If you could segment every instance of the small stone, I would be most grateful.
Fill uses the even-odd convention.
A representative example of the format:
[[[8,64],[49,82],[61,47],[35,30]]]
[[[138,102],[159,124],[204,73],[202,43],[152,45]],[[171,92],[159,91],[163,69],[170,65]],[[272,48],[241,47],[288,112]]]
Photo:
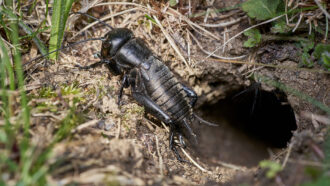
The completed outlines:
[[[97,124],[97,128],[102,129],[106,128],[105,127],[105,121],[104,120],[100,120]]]
[[[112,127],[113,129],[114,123],[109,123],[111,124],[105,124],[104,130],[106,131],[110,131],[111,129]]]

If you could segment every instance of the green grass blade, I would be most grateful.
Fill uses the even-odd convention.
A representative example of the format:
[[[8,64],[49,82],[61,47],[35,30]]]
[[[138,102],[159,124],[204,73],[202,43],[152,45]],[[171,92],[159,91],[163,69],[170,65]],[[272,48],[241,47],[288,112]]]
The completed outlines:
[[[21,98],[22,114],[23,114],[24,128],[29,126],[29,111],[27,103],[27,99],[26,94],[24,90],[24,78],[21,60],[21,56],[20,51],[18,47],[19,45],[18,24],[19,20],[18,19],[11,11],[12,10],[2,9],[0,7],[0,10],[2,10],[8,15],[10,15],[10,18],[11,38],[10,38],[12,43],[15,48],[13,53],[15,70],[17,80],[18,84],[18,88],[20,93]]]
[[[7,7],[13,7],[13,0],[5,0],[4,2]]]
[[[23,121],[23,138],[21,142],[19,143],[20,155],[20,160],[22,167],[23,165],[22,170],[26,170],[25,166],[29,164],[28,163],[30,159],[28,153],[27,153],[30,147],[29,136],[30,115],[29,110],[27,97],[24,88],[24,78],[21,60],[21,56],[19,48],[19,40],[18,25],[19,21],[18,17],[9,10],[5,9],[4,11],[5,11],[7,15],[12,15],[10,18],[11,37],[10,38],[12,43],[14,47],[13,56],[14,60],[15,72],[18,84],[18,89],[20,94],[21,104],[21,113]]]
[[[42,183],[44,180],[45,176],[48,172],[49,170],[50,172],[49,167],[45,166],[45,164],[50,157],[53,149],[56,144],[60,141],[67,138],[72,135],[71,130],[82,121],[79,119],[81,119],[77,114],[75,110],[76,110],[74,105],[70,110],[66,117],[62,120],[59,128],[55,134],[51,142],[42,152],[38,157],[34,163],[32,169],[30,170],[31,176],[31,184]]]
[[[6,68],[8,71],[8,68],[4,67],[7,65],[5,64],[10,64],[10,60],[8,54],[8,52],[6,48],[2,39],[0,39],[0,49],[2,54],[0,65],[0,87],[2,90],[2,97],[1,95],[3,107],[0,111],[0,115],[2,111],[3,113],[1,114],[3,114],[5,122],[5,132],[7,139],[6,147],[9,148],[12,146],[12,139],[13,133],[9,119],[11,118],[10,106],[9,101],[9,96],[7,90],[7,88],[5,84],[5,80],[7,79],[6,72]],[[15,83],[14,78],[13,76],[13,83]]]
[[[324,160],[324,164],[325,164],[327,169],[329,169],[330,167],[330,129],[329,127],[325,138],[324,146],[323,150],[324,149],[325,158]]]
[[[9,78],[9,84],[10,90],[15,90],[15,80],[14,73],[9,57],[8,52],[5,46],[3,40],[2,42],[2,38],[0,38],[0,47],[3,55],[3,59],[1,60],[4,66],[3,68],[6,68]],[[3,77],[4,78],[6,79],[6,72],[4,72]],[[1,88],[5,89],[7,88],[3,87]]]
[[[0,67],[0,87],[2,90],[2,101],[3,107],[0,111],[2,112],[2,114],[4,117],[6,125],[9,124],[10,113],[9,110],[8,97],[7,88],[5,84],[7,77],[5,69],[6,69],[5,64],[9,61],[9,57],[8,55],[4,55],[8,52],[4,46],[2,39],[0,39],[0,41],[1,53],[3,54],[1,58]]]
[[[49,52],[53,51],[60,47],[62,43],[62,39],[64,34],[65,27],[68,16],[73,3],[73,0],[54,0],[54,9],[52,17],[52,21],[51,36],[49,44]],[[50,54],[50,59],[56,59],[58,55],[58,51],[57,53]]]
[[[4,16],[3,11],[3,7],[0,6],[0,24],[3,28],[7,37],[9,38],[10,36],[10,31],[6,25],[4,19],[3,18]]]
[[[40,39],[36,36],[37,32],[35,32],[29,27],[25,24],[24,25],[23,21],[19,21],[19,27],[23,29],[25,33],[32,36],[32,39],[35,44],[39,50],[42,55],[48,54],[47,53],[48,49],[47,48]]]
[[[33,10],[34,10],[37,3],[37,0],[34,0],[28,11],[28,15],[31,15]]]
[[[43,32],[39,30],[43,30],[45,26],[47,20],[49,7],[49,1],[47,0],[45,0],[46,8],[45,14],[45,18],[40,25],[39,25],[37,30],[36,33]]]
[[[1,46],[0,46],[3,53],[2,52],[4,59],[1,61],[5,63],[5,67],[7,70],[9,77],[10,88],[11,90],[15,90],[15,81],[14,72],[11,64],[10,61],[7,49],[6,49],[1,37],[0,38],[1,42]],[[2,25],[5,30],[5,32],[9,32],[9,31],[2,18],[2,13],[0,13],[0,25]],[[0,8],[0,12],[2,12],[1,10],[1,6]]]
[[[43,55],[47,54],[47,50],[48,50],[43,43],[37,36],[37,33],[39,32],[35,32],[29,27],[25,24],[24,23],[23,21],[19,20],[19,25],[25,33],[32,37],[33,42],[35,43],[39,50],[42,54]],[[5,29],[6,33],[10,38],[12,33],[10,30],[10,33],[6,27],[5,22],[2,18],[2,11],[10,20],[15,19],[16,19],[16,15],[10,10],[0,7],[0,23]]]

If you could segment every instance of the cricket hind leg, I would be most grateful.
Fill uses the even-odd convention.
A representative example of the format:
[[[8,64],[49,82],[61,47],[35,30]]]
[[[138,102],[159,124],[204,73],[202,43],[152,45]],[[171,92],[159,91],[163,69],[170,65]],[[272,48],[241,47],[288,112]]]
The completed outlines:
[[[204,124],[209,126],[218,127],[219,125],[205,120],[199,116],[194,113],[193,114],[194,118],[196,118],[199,122],[200,123]]]
[[[192,108],[194,107],[196,102],[197,102],[198,97],[195,91],[188,87],[183,84],[182,83],[183,89],[186,93],[187,95],[190,99],[190,104]],[[195,118],[201,123],[211,126],[218,126],[220,125],[210,122],[209,122],[203,119],[194,113],[193,114],[193,118]],[[185,124],[189,128],[190,128],[189,125]]]
[[[189,123],[185,117],[182,121],[183,121],[183,126],[184,124],[185,129],[187,129],[189,136],[191,136],[193,138],[194,144],[198,144],[197,135],[195,134],[190,126],[190,121]]]
[[[185,160],[184,160],[179,153],[177,147],[178,146],[175,142],[174,140],[174,136],[175,136],[177,132],[175,127],[173,123],[171,124],[170,125],[170,130],[169,145],[170,149],[174,152],[174,154],[176,157],[178,161],[183,162],[189,162]],[[183,138],[181,134],[178,134],[178,136],[181,146],[182,144],[185,149],[185,141],[184,143]]]

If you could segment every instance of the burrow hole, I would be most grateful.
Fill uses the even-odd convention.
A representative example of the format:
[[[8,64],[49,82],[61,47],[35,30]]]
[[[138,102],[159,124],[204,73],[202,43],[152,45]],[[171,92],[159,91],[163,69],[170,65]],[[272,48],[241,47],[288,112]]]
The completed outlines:
[[[261,90],[260,86],[256,84],[246,89],[241,89],[233,92],[225,99],[220,101],[215,104],[205,104],[198,109],[197,113],[205,119],[219,124],[219,127],[212,127],[204,125],[194,126],[199,139],[198,145],[195,151],[202,160],[209,163],[215,164],[220,161],[243,166],[250,167],[257,165],[262,160],[269,158],[269,151],[276,151],[285,148],[293,135],[292,133],[297,127],[293,110],[287,101],[286,94],[278,90],[272,92]]]

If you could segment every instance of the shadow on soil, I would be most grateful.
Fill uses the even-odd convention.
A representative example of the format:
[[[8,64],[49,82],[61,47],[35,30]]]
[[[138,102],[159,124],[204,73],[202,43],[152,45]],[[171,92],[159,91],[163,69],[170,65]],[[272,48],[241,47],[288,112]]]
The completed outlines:
[[[197,134],[199,142],[195,150],[196,154],[202,161],[213,165],[220,161],[237,165],[249,167],[256,166],[261,160],[269,158],[269,154],[268,149],[272,149],[285,148],[292,136],[292,132],[297,128],[294,113],[291,107],[287,102],[285,93],[279,91],[269,92],[260,89],[260,85],[254,85],[247,89],[234,92],[228,98],[213,105],[204,105],[198,109],[197,113],[205,119],[221,125],[218,127],[214,127],[203,125],[194,126],[194,130]]]

